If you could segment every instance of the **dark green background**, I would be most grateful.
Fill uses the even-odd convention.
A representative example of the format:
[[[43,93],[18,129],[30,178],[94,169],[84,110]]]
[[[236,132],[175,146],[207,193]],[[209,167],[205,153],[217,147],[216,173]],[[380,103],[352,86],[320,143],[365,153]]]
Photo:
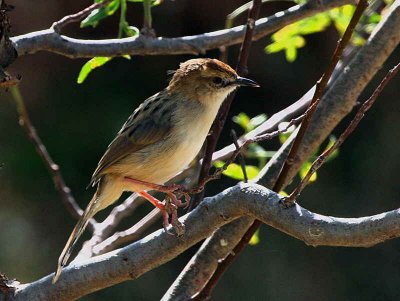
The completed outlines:
[[[39,53],[20,57],[9,72],[22,75],[21,88],[33,122],[54,160],[60,165],[64,178],[82,207],[86,205],[94,190],[84,190],[98,161],[108,144],[128,116],[141,101],[167,85],[166,72],[192,56],[133,57],[130,61],[118,58],[92,73],[83,85],[76,85],[77,74],[86,59],[73,60],[50,53]],[[261,230],[259,245],[247,248],[218,285],[212,300],[398,300],[400,275],[399,241],[395,239],[368,249],[323,247],[315,248],[264,225]],[[32,281],[54,271],[58,256],[75,222],[65,209],[47,171],[17,121],[14,104],[9,93],[2,91],[0,95],[0,163],[4,164],[0,171],[0,271],[22,282]],[[399,208],[400,133],[399,80],[398,76],[384,92],[355,132],[340,150],[340,156],[318,173],[318,182],[305,190],[298,202],[307,208],[322,214],[354,218]],[[307,46],[300,50],[298,58],[294,63],[286,62],[283,54],[267,55],[262,50],[270,40],[268,36],[255,43],[249,61],[250,77],[261,84],[261,89],[243,89],[238,93],[231,111],[231,117],[243,111],[252,116],[262,113],[271,115],[295,101],[313,85],[323,71],[334,48],[338,36],[332,27],[325,32],[307,37]],[[224,26],[225,16],[244,1],[167,1],[154,9],[154,26],[158,35],[171,36],[189,35],[220,29]],[[127,282],[82,298],[82,300],[159,300],[197,248],[193,248],[173,261],[144,275],[138,280]],[[68,1],[8,1],[17,7],[11,14],[14,35],[48,28],[53,21],[89,5],[91,1],[82,1],[72,4]],[[77,25],[67,26],[65,34],[83,38],[113,38],[117,32],[117,17],[112,17],[95,29],[79,29]],[[398,48],[360,99],[366,98],[389,67],[399,60]],[[141,5],[129,5],[128,21],[132,24],[141,27]],[[211,195],[235,183],[226,179],[211,184],[207,193]],[[266,16],[288,6],[288,4],[263,5],[261,16]],[[229,118],[220,147],[229,142],[229,130],[236,125]],[[146,204],[146,208],[141,210],[124,225],[130,225],[152,208]],[[231,66],[235,65],[238,49],[237,45],[229,51]],[[275,141],[264,145],[269,150],[276,149],[279,144]],[[215,58],[219,53],[212,51],[206,55]],[[340,133],[346,123],[342,123],[335,132]]]

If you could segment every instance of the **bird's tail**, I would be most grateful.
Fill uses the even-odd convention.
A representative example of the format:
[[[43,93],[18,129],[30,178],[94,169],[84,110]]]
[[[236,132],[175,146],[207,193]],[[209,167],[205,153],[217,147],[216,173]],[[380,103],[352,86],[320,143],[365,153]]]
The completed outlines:
[[[69,258],[74,246],[84,231],[90,220],[99,210],[98,205],[99,194],[98,196],[99,189],[95,194],[81,217],[74,228],[61,254],[59,258],[56,272],[52,280],[53,284],[59,279],[62,269],[66,264]]]

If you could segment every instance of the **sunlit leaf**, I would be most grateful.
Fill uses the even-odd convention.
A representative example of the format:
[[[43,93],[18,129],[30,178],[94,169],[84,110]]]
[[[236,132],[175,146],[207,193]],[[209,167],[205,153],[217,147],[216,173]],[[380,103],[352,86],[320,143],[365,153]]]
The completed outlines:
[[[243,172],[241,167],[239,164],[233,163],[228,166],[228,167],[223,173],[224,175],[234,179],[237,180],[244,180]],[[246,165],[245,168],[248,178],[248,179],[252,179],[256,177],[260,171],[258,167],[251,165]],[[223,161],[216,161],[214,164],[215,167],[220,168],[225,164]]]
[[[299,172],[300,177],[302,180],[306,176],[312,165],[312,162],[305,162],[302,166]],[[311,177],[309,181],[309,183],[312,183],[316,181],[317,179],[317,173],[315,172]]]
[[[284,197],[288,197],[289,195],[289,194],[282,190],[282,191],[279,192],[280,195]]]
[[[341,7],[332,9],[332,10],[328,12],[334,22],[334,24],[339,33],[342,35],[346,29],[353,15],[355,10],[355,6],[351,5],[346,5]]]
[[[249,242],[249,245],[253,245],[251,246],[257,245],[260,241],[259,234],[259,230],[258,228],[251,238]]]
[[[283,28],[274,34],[272,36],[273,43],[272,43],[265,48],[266,53],[275,53],[281,51],[285,51],[286,58],[289,62],[293,62],[297,56],[297,49],[305,46],[305,39],[301,36],[322,31],[330,24],[330,19],[328,13],[322,13],[294,23]]]
[[[381,21],[382,17],[381,15],[375,12],[374,12],[369,16],[368,21],[369,24],[374,23],[379,23]]]
[[[232,118],[233,122],[234,122],[241,126],[245,131],[246,132],[248,132],[250,120],[249,116],[245,113],[242,112]]]
[[[78,76],[77,83],[80,84],[84,82],[84,81],[90,73],[93,70],[103,65],[112,59],[112,57],[95,57],[93,58],[84,64]]]
[[[329,15],[329,14],[324,12],[308,18],[302,20],[295,23],[294,22],[294,26],[296,33],[296,34],[305,35],[316,33],[320,32],[324,30],[330,25],[331,21]]]
[[[295,60],[297,56],[297,48],[295,47],[287,47],[285,51],[286,59],[288,62],[292,62],[295,61]]]
[[[276,53],[285,49],[285,45],[281,43],[276,41],[265,47],[265,51],[269,54],[274,53]]]
[[[101,20],[105,18],[114,14],[119,7],[120,5],[120,0],[114,0],[107,5],[98,9],[93,10],[86,18],[82,21],[80,26],[83,28],[84,27],[91,26],[96,27]]]

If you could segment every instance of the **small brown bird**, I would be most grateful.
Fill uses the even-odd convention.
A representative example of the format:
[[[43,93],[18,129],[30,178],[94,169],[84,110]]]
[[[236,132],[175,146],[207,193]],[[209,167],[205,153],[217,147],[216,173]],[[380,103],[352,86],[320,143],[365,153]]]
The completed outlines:
[[[92,177],[91,184],[97,186],[97,190],[69,238],[60,256],[53,283],[59,278],[62,268],[66,263],[75,244],[87,225],[89,220],[99,211],[116,202],[124,191],[136,192],[162,211],[164,218],[164,227],[168,226],[168,215],[165,204],[147,193],[148,189],[166,192],[176,206],[181,204],[173,194],[176,186],[161,186],[172,178],[189,164],[199,152],[222,103],[230,93],[240,86],[246,86],[259,87],[254,81],[241,77],[230,67],[222,62],[215,59],[193,59],[180,64],[167,88],[144,101],[131,115],[108,147]],[[176,219],[176,210],[172,217]]]

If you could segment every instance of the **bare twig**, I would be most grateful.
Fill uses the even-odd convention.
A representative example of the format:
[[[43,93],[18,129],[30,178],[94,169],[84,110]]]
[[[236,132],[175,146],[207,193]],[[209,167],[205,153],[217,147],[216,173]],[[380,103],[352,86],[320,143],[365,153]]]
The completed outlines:
[[[210,135],[207,137],[206,144],[206,151],[203,160],[199,178],[199,183],[207,183],[205,180],[207,177],[212,164],[212,157],[216,148],[217,142],[222,131],[224,125],[232,102],[236,93],[232,93],[223,103],[215,120],[210,131]],[[252,8],[249,13],[244,39],[241,47],[236,70],[239,75],[243,76],[247,74],[247,62],[253,38],[253,35],[261,4],[261,0],[254,0]],[[200,203],[204,196],[204,189],[200,193],[195,195],[192,199],[189,208],[190,211]]]
[[[98,40],[88,40],[76,39],[58,34],[52,29],[43,30],[29,33],[24,35],[13,37],[12,40],[19,56],[30,54],[40,51],[48,51],[57,53],[72,58],[102,56],[120,56],[124,54],[137,55],[164,55],[187,54],[197,54],[224,46],[229,46],[242,43],[244,34],[245,26],[237,26],[230,29],[211,32],[197,35],[174,38],[165,38],[149,39],[143,40],[140,36],[137,38],[133,38]],[[257,21],[253,37],[253,40],[260,39],[268,34],[294,22],[335,7],[347,4],[353,3],[353,0],[326,0],[322,2],[315,0],[310,0],[309,2],[299,5],[294,6],[289,9],[273,15],[267,18],[263,18]]]
[[[143,19],[143,27],[141,31],[142,34],[149,38],[155,38],[156,36],[155,30],[153,29],[152,24],[152,15],[151,11],[152,7],[152,0],[144,0],[143,3],[144,16]]]
[[[375,102],[377,98],[381,93],[384,88],[397,73],[400,66],[400,63],[390,70],[378,86],[368,100],[364,102],[349,125],[332,146],[324,151],[313,163],[310,169],[300,183],[290,195],[288,198],[288,202],[291,203],[295,202],[295,201],[308,183],[311,177],[326,161],[329,156],[339,147],[340,147],[350,134],[354,131],[365,114],[372,106]]]
[[[96,2],[88,7],[74,14],[69,15],[65,16],[61,19],[60,20],[53,23],[51,27],[56,33],[60,33],[61,29],[67,25],[68,24],[76,22],[80,22],[83,18],[87,17],[91,12],[95,10],[105,6],[109,4],[112,0],[105,0],[102,2]]]
[[[352,18],[343,36],[339,41],[332,58],[324,74],[317,84],[314,96],[310,104],[306,115],[303,120],[298,133],[292,146],[287,159],[275,185],[273,190],[278,192],[282,189],[289,171],[292,167],[293,162],[296,158],[298,150],[301,144],[309,124],[310,124],[311,118],[317,107],[317,105],[325,89],[331,75],[336,65],[339,60],[344,49],[350,40],[352,34],[363,12],[369,4],[366,0],[360,0]],[[235,260],[248,243],[256,231],[261,225],[261,221],[255,219],[255,221],[245,234],[240,242],[235,247],[231,253],[221,262],[213,275],[201,292],[192,299],[195,300],[207,300],[211,294],[210,293],[214,288],[223,274],[234,260]],[[291,206],[291,203],[285,202],[285,206]]]
[[[248,178],[246,170],[245,160],[243,154],[240,150],[240,147],[238,143],[238,138],[236,133],[232,128],[231,133],[231,135],[233,139],[233,142],[236,148],[239,152],[239,160],[241,167],[243,175],[244,181],[246,183],[248,182]]]
[[[132,227],[124,231],[117,232],[100,243],[93,247],[93,255],[98,255],[106,253],[113,250],[122,245],[128,243],[138,240],[149,227],[153,225],[156,221],[160,219],[161,215],[161,211],[157,208],[155,208],[148,214]]]
[[[19,123],[26,133],[34,145],[36,150],[50,173],[56,188],[59,192],[62,198],[64,205],[68,211],[74,218],[79,219],[79,218],[83,212],[73,197],[70,188],[66,184],[61,174],[59,166],[53,161],[45,146],[38,135],[30,119],[22,96],[18,86],[12,86],[10,90],[16,105],[19,116]],[[96,223],[93,219],[89,225],[93,231]]]

